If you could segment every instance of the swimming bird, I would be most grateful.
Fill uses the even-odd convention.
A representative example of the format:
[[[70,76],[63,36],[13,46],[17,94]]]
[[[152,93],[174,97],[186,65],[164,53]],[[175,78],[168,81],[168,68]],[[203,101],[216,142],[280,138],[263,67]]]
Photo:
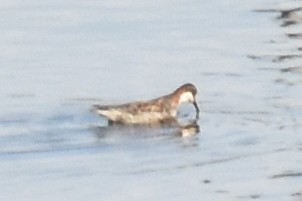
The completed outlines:
[[[158,98],[147,101],[140,101],[118,105],[93,105],[93,111],[100,115],[105,116],[108,120],[108,125],[117,124],[160,124],[168,122],[172,122],[176,120],[178,107],[183,103],[192,103],[196,110],[196,117],[198,120],[199,114],[199,109],[196,100],[197,89],[194,85],[190,83],[186,83],[179,87],[174,91],[167,95],[162,96]]]

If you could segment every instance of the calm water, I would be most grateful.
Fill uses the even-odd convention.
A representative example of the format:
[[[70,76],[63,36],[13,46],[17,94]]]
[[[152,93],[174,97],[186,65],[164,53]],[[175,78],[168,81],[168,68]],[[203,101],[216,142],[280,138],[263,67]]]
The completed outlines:
[[[0,200],[26,201],[39,200],[138,200],[210,200],[302,200],[302,109],[301,38],[287,34],[301,33],[301,22],[297,22],[287,26],[281,25],[291,19],[278,19],[280,11],[272,12],[264,9],[288,9],[298,7],[302,2],[274,0],[260,1],[235,0],[211,1],[137,1],[133,0],[115,1],[95,1],[60,0],[49,1],[31,0],[27,1],[3,0],[0,6],[0,95]],[[170,92],[185,82],[193,82],[199,88],[198,101],[201,111],[201,118],[198,123],[201,130],[199,134],[184,138],[178,136],[179,129],[171,128],[106,128],[106,120],[90,113],[90,106],[95,103],[116,103],[153,98]],[[195,111],[189,106],[181,107],[181,114],[190,116]],[[302,16],[299,10],[295,15]]]

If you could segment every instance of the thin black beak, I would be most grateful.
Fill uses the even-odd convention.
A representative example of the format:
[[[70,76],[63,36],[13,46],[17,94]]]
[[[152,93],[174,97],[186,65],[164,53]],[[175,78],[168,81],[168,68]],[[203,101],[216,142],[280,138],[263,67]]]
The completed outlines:
[[[200,111],[198,106],[195,100],[194,100],[193,104],[196,110],[196,116],[197,120],[199,117],[199,113]]]

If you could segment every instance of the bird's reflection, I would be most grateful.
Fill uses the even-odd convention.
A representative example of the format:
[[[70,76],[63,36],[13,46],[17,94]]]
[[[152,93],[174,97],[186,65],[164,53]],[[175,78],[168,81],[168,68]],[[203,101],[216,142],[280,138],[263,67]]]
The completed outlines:
[[[114,136],[129,136],[133,135],[135,136],[140,135],[144,137],[166,136],[183,137],[188,137],[196,135],[200,132],[200,128],[198,124],[198,119],[193,120],[186,122],[179,123],[176,119],[170,120],[165,122],[161,124],[149,125],[129,125],[113,124],[111,123],[106,126],[93,126],[92,129],[98,139],[102,139]]]
[[[182,125],[178,124],[179,126],[178,130],[179,136],[184,137],[186,137],[194,135],[199,133],[200,132],[200,128],[197,122],[197,120],[194,121],[189,123],[185,125]]]

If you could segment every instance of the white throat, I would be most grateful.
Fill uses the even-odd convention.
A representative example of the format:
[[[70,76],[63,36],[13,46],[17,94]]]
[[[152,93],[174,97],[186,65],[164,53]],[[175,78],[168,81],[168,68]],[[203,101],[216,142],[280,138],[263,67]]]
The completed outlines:
[[[179,104],[182,103],[190,102],[190,103],[194,102],[194,98],[191,92],[186,92],[182,94],[181,95],[179,100]]]

